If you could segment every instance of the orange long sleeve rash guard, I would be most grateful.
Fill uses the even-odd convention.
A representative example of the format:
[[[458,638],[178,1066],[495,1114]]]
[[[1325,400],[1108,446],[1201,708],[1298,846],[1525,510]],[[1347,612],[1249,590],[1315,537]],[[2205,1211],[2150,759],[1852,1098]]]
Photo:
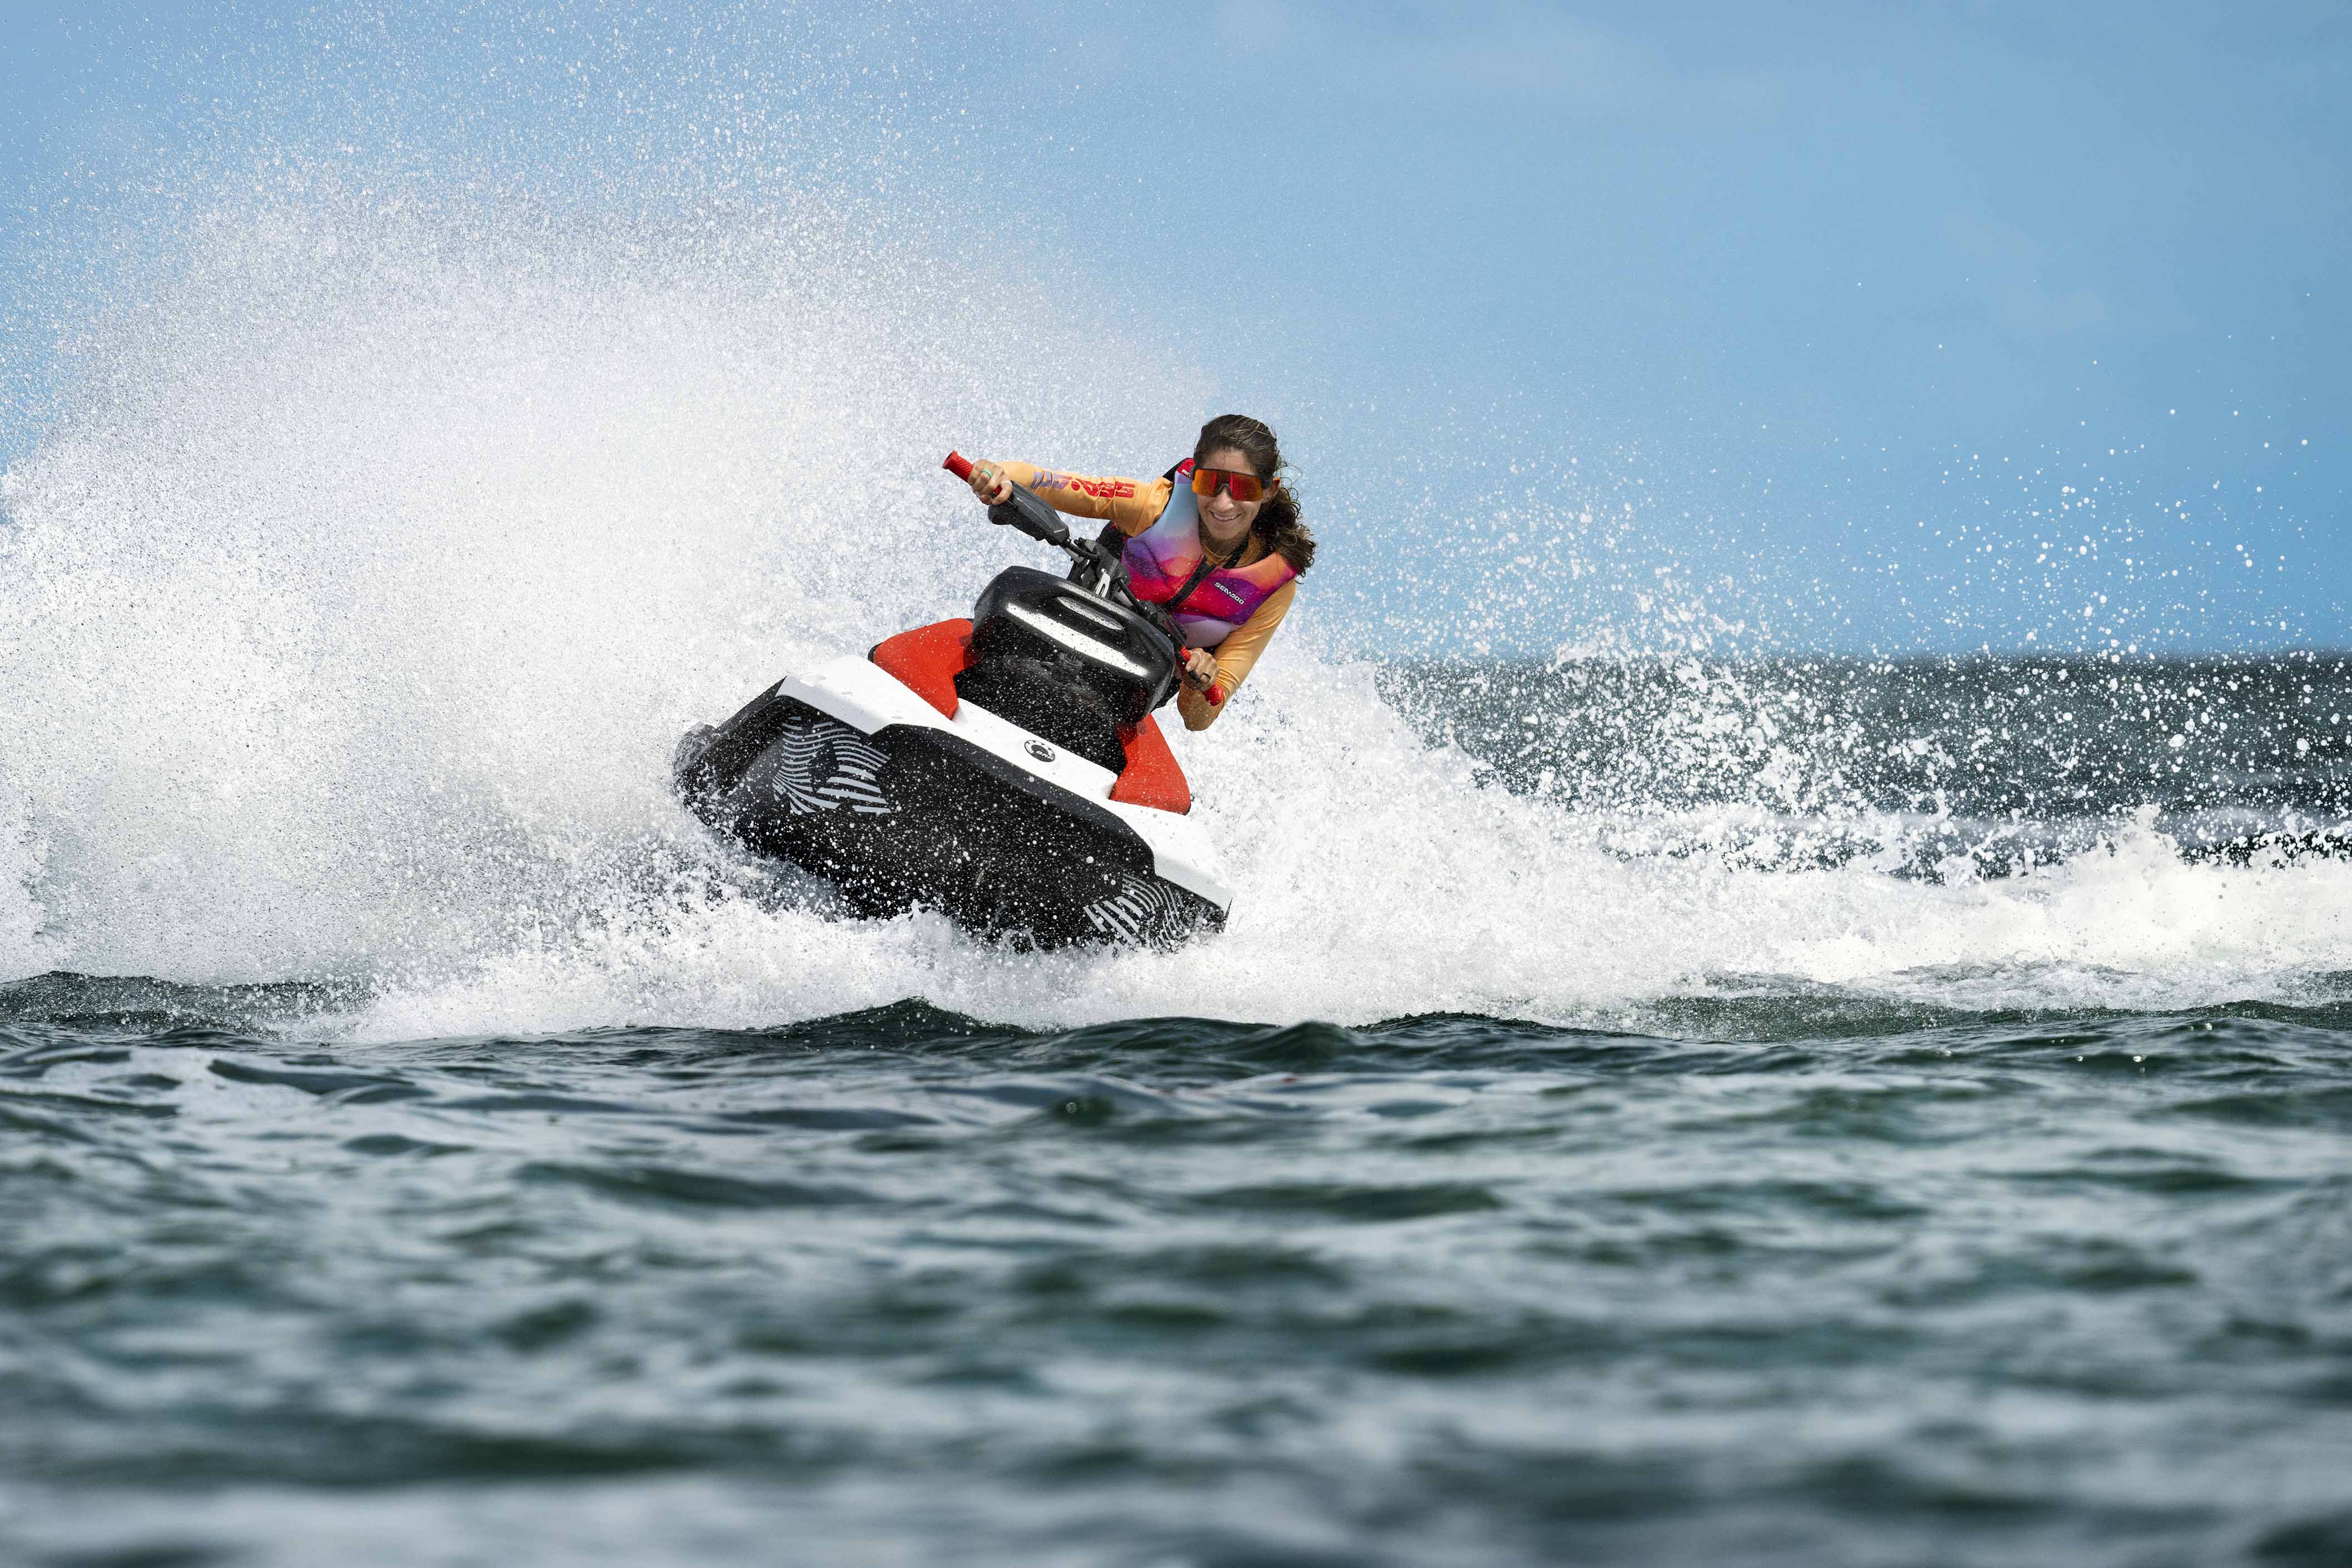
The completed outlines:
[[[1144,481],[1112,477],[1097,478],[1045,469],[1016,460],[993,460],[1005,476],[1065,514],[1107,521],[1129,538],[1148,529],[1166,507],[1173,483],[1165,477]],[[1227,706],[1294,603],[1297,583],[1295,579],[1270,594],[1247,619],[1212,651],[1217,665],[1215,683],[1224,687]],[[1190,683],[1181,687],[1176,704],[1188,730],[1200,731],[1213,724],[1224,707],[1213,705]],[[1235,565],[1246,565],[1265,556],[1264,541],[1254,537]]]

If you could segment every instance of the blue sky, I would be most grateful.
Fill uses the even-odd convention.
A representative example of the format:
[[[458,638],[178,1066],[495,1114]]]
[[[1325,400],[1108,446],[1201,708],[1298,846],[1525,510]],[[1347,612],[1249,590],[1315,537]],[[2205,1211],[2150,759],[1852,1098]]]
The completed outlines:
[[[1570,5],[858,5],[817,9],[641,5],[429,5],[321,16],[299,6],[31,7],[5,0],[0,52],[0,459],[23,454],[47,426],[52,345],[111,261],[109,211],[140,206],[192,165],[291,143],[370,161],[488,160],[579,201],[655,179],[679,203],[790,175],[987,215],[988,245],[1129,341],[1209,373],[1219,399],[1274,419],[1325,504],[1336,579],[1523,649],[1559,640],[1541,592],[1466,619],[1451,610],[1492,591],[1529,506],[1577,517],[1631,496],[1640,537],[1620,551],[1626,575],[1668,573],[1778,650],[2352,645],[2347,460],[2352,456],[2352,11],[2338,4]],[[2061,549],[2086,549],[2060,585],[2047,577]],[[2101,591],[2131,619],[2077,612]]]

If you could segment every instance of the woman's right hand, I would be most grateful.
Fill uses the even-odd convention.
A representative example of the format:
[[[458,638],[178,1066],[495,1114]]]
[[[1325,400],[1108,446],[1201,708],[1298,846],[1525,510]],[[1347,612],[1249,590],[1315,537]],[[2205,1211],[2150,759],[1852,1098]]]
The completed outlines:
[[[970,485],[975,496],[985,503],[994,505],[1008,499],[1012,494],[1013,483],[993,462],[982,459],[973,462]]]

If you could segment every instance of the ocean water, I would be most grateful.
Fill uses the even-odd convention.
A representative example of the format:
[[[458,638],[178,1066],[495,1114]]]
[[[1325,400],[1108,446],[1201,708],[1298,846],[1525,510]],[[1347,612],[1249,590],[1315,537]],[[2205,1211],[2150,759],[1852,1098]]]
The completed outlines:
[[[928,915],[867,924],[704,835],[665,792],[671,744],[788,668],[955,610],[1018,549],[935,471],[946,445],[1141,468],[1200,412],[1196,381],[1144,373],[1105,409],[1056,303],[795,214],[677,225],[496,224],[320,187],[229,200],[185,230],[168,277],[79,340],[71,410],[0,486],[0,1555],[41,1564],[815,1562],[1069,1563],[2342,1563],[2352,1543],[2352,656],[1879,660],[1739,656],[1622,624],[1547,658],[1376,660],[1353,654],[1345,598],[1313,599],[1218,729],[1178,744],[1240,889],[1230,931],[1179,950],[1039,955],[976,942]]]

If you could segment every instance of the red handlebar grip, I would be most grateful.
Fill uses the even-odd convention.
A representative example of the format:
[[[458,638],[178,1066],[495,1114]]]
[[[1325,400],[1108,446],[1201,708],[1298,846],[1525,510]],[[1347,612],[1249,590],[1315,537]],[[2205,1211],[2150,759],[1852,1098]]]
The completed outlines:
[[[969,482],[973,473],[973,464],[956,452],[951,450],[943,462],[942,466],[960,479]]]
[[[1223,685],[1212,685],[1208,689],[1206,695],[1208,702],[1213,706],[1221,706],[1227,695]]]

